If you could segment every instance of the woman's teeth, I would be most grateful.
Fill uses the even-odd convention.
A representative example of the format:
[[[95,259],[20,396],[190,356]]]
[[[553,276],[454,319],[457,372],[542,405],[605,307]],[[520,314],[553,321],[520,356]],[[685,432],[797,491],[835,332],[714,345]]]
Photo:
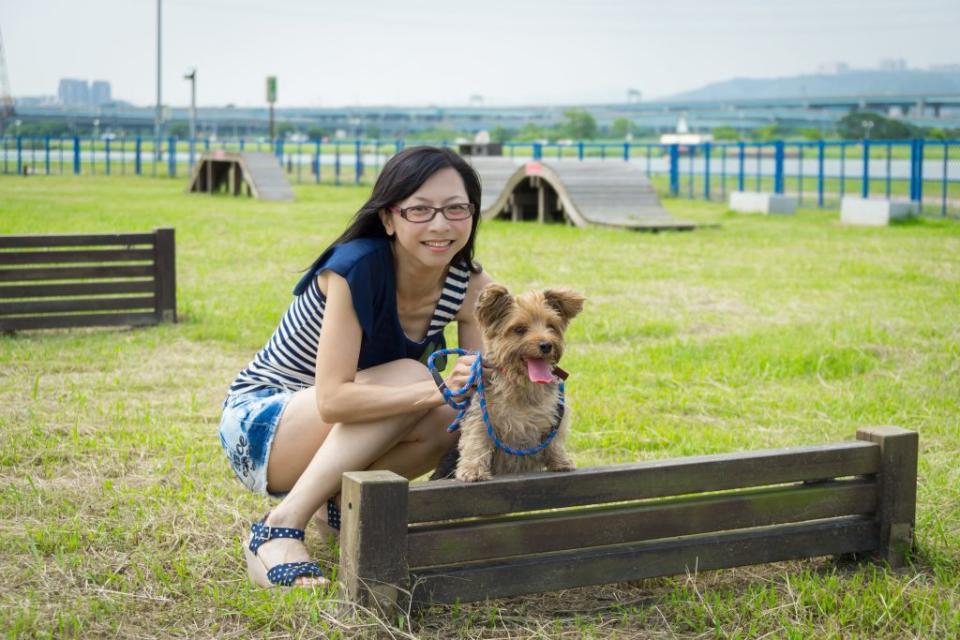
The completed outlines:
[[[440,241],[423,241],[428,246],[438,248],[442,248],[450,245],[453,242],[450,240],[444,240]]]

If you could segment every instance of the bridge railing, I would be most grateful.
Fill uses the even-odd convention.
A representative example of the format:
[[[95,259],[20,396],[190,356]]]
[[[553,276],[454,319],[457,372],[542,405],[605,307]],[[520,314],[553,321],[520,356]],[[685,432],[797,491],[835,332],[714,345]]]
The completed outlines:
[[[907,140],[716,142],[691,145],[670,145],[642,142],[511,142],[504,145],[503,155],[518,160],[542,160],[546,162],[629,162],[641,168],[662,193],[675,197],[724,201],[731,190],[767,191],[795,195],[802,206],[835,208],[844,194],[909,200],[920,203],[924,214],[960,215],[960,140]],[[295,183],[353,184],[372,181],[389,157],[411,142],[371,140],[295,141],[257,139],[187,140],[175,138],[126,137],[112,138],[0,136],[0,174],[80,175],[137,175],[187,178],[202,152],[212,150],[272,152]],[[454,148],[454,141],[442,140],[430,143]]]

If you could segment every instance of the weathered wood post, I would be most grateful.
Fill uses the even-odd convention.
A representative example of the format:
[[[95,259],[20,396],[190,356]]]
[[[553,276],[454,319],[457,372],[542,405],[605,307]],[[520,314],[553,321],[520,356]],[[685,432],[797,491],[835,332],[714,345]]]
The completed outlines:
[[[155,259],[156,297],[155,308],[158,322],[177,322],[176,305],[175,233],[174,228],[159,228],[154,231],[155,237]]]
[[[893,426],[880,426],[857,430],[857,439],[877,443],[880,447],[880,466],[877,511],[880,545],[876,553],[877,558],[885,561],[892,567],[902,566],[913,545],[913,534],[915,522],[918,451],[918,433]]]
[[[343,473],[341,496],[340,578],[346,586],[349,599],[365,606],[378,608],[385,616],[403,608],[408,586],[408,569],[406,560],[408,519],[407,510],[409,489],[407,479],[390,471],[365,471]]]

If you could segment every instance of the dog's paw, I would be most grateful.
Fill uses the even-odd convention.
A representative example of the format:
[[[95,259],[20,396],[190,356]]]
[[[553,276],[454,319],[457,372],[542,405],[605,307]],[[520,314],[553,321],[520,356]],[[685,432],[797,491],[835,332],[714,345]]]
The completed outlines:
[[[576,470],[576,466],[573,462],[568,460],[569,461],[563,461],[547,467],[547,470],[553,472],[570,472]]]
[[[454,477],[461,482],[476,482],[489,480],[493,477],[491,473],[480,468],[471,466],[459,466]]]

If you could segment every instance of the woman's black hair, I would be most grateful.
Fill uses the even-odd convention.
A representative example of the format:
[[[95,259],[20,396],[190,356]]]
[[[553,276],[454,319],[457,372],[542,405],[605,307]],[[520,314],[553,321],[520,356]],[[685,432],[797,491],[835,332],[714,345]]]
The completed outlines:
[[[405,149],[392,156],[385,164],[376,182],[370,197],[358,211],[347,228],[328,248],[359,238],[388,237],[378,213],[382,210],[390,208],[413,194],[436,172],[445,168],[454,168],[463,180],[469,202],[473,204],[475,212],[471,222],[471,231],[467,244],[453,257],[452,264],[465,265],[471,272],[478,272],[482,269],[473,259],[476,231],[480,217],[481,183],[476,171],[458,154],[450,149],[430,146],[413,146]]]

